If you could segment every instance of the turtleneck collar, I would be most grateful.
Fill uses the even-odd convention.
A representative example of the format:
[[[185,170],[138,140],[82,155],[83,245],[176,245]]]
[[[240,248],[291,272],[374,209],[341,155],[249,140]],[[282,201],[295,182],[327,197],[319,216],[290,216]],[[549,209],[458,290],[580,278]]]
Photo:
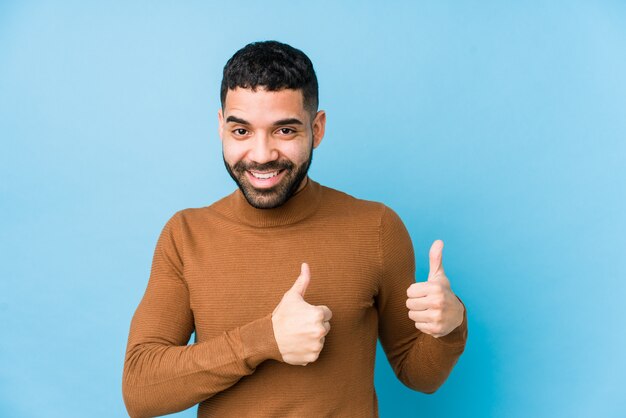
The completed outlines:
[[[239,189],[231,195],[233,203],[233,213],[240,221],[248,225],[258,227],[274,227],[292,224],[300,221],[312,215],[318,208],[321,198],[321,186],[316,182],[309,178],[304,187],[290,198],[287,202],[277,208],[269,209],[259,209],[255,208],[248,203],[243,194]]]

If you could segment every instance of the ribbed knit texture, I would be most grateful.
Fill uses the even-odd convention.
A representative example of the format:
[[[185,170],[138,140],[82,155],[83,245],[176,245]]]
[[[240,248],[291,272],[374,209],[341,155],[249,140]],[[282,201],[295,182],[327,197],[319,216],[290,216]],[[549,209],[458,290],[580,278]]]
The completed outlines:
[[[408,317],[406,289],[415,281],[414,253],[408,233],[396,214],[382,204],[357,199],[338,191],[321,186],[309,179],[306,186],[282,207],[263,211],[250,207],[239,190],[206,208],[184,210],[174,215],[166,225],[159,239],[146,292],[132,320],[124,368],[123,395],[130,417],[150,417],[179,411],[200,403],[198,417],[372,417],[378,415],[373,376],[376,342],[379,337],[395,373],[404,384],[418,391],[432,392],[444,382],[464,348],[467,335],[467,321],[447,336],[437,339],[418,331]],[[271,313],[298,276],[302,262],[310,263],[311,281],[304,298],[310,304],[328,306],[333,313],[330,330],[318,360],[304,367],[284,364],[273,334]],[[186,345],[195,330],[196,343]]]

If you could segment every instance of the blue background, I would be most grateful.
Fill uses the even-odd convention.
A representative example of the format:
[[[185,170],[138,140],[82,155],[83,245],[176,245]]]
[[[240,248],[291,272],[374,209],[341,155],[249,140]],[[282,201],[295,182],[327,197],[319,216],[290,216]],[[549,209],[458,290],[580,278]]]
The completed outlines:
[[[400,213],[415,243],[419,281],[427,278],[427,251],[434,238],[445,240],[444,264],[453,287],[468,307],[470,336],[467,349],[447,383],[434,396],[414,393],[397,382],[380,350],[375,374],[382,417],[612,417],[625,416],[626,224],[626,3],[622,1],[462,1],[346,2],[321,1],[235,2],[169,2],[4,1],[0,1],[0,328],[0,417],[99,417],[126,416],[121,394],[121,375],[129,323],[147,282],[153,249],[164,222],[178,209],[207,205],[235,189],[223,166],[216,119],[222,66],[236,50],[253,40],[278,39],[304,50],[314,62],[320,82],[320,105],[329,114],[326,138],[316,152],[311,175],[317,181],[359,197],[384,202]],[[195,408],[179,415],[195,417]]]

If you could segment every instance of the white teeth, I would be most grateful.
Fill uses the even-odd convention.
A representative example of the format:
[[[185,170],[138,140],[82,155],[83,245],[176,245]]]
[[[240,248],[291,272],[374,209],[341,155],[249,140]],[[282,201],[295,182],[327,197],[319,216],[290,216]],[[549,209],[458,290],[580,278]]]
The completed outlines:
[[[278,173],[278,171],[266,173],[262,173],[252,172],[253,171],[249,172],[256,178],[261,179],[268,179],[273,177],[277,175]]]

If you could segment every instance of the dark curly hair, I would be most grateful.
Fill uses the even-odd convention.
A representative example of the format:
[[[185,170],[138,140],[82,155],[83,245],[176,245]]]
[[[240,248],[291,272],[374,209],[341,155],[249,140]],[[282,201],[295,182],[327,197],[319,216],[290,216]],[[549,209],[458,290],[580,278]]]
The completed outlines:
[[[316,113],[318,108],[318,81],[311,60],[301,51],[286,44],[275,41],[252,42],[239,50],[229,59],[224,68],[221,86],[221,104],[223,108],[228,90],[240,87],[255,90],[260,86],[270,91],[276,91],[284,89],[302,90],[303,96],[303,105],[309,112]]]

